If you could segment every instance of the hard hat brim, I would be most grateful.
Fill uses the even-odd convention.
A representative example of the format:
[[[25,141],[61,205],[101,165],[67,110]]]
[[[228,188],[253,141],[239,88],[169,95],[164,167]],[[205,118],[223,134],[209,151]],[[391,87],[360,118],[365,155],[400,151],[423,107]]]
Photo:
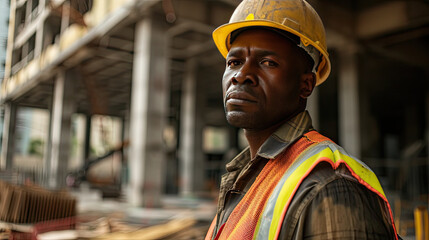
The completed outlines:
[[[232,32],[239,29],[249,27],[269,27],[278,29],[286,31],[291,33],[299,37],[306,47],[310,44],[318,50],[322,55],[322,59],[319,65],[318,70],[316,73],[316,86],[324,82],[329,75],[331,70],[331,66],[328,53],[321,47],[318,41],[315,42],[293,29],[278,23],[272,21],[266,20],[246,20],[232,23],[228,23],[220,26],[214,30],[212,36],[216,46],[224,58],[226,58],[229,51],[230,45],[230,37]]]

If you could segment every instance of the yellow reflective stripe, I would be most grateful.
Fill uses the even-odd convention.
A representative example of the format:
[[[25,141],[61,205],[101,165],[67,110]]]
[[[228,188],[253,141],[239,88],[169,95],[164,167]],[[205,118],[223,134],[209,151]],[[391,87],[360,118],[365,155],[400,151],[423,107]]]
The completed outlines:
[[[360,183],[365,185],[368,187],[366,184],[368,184],[385,198],[386,198],[385,194],[377,177],[373,171],[372,171],[364,165],[357,160],[349,156],[342,153],[338,150],[333,153],[334,155],[334,162],[337,162],[338,160],[342,160],[346,162],[349,167],[351,168],[354,173],[351,173],[355,176],[353,177],[358,178],[358,179]],[[356,176],[353,174],[357,174],[359,176]]]
[[[291,175],[285,182],[283,186],[277,199],[276,204],[274,208],[274,212],[269,232],[269,240],[274,239],[276,234],[277,228],[279,226],[280,218],[282,214],[284,206],[286,206],[287,202],[289,201],[290,197],[295,189],[295,187],[290,186],[296,186],[301,179],[304,174],[308,171],[313,163],[318,159],[329,154],[329,155],[333,154],[329,147],[325,149],[309,158],[302,163]]]
[[[351,174],[361,183],[371,188],[379,193],[385,198],[384,192],[376,176],[373,172],[358,161],[342,153],[338,150],[334,151],[328,146],[328,147],[305,160],[303,162],[290,176],[285,182],[282,187],[274,208],[274,212],[269,231],[269,235],[268,239],[272,240],[276,238],[277,230],[282,225],[283,219],[281,219],[284,209],[291,199],[292,195],[297,188],[297,184],[304,178],[303,176],[313,169],[314,166],[321,161],[322,157],[334,164],[333,168],[337,168],[337,161],[341,161],[338,164],[345,161],[354,173]]]

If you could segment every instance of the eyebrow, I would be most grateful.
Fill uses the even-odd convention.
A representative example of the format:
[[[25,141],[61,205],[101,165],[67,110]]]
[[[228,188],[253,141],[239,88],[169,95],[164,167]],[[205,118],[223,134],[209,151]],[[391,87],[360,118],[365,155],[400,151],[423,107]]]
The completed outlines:
[[[257,57],[270,56],[279,56],[276,52],[268,50],[260,49],[256,49],[255,51],[254,49],[254,53]],[[232,49],[228,52],[227,57],[236,57],[242,54],[243,51],[246,51],[242,48],[234,48],[236,49]]]
[[[236,48],[234,49],[230,49],[230,50],[227,55],[227,57],[237,57],[239,54],[240,56],[243,51],[243,49],[241,48]]]

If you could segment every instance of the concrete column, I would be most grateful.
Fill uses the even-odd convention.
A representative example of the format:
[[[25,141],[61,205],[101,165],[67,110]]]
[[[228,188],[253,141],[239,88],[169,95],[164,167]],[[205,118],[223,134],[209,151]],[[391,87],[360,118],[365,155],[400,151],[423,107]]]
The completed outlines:
[[[91,141],[90,143],[91,137],[92,121],[92,116],[90,115],[86,115],[85,133],[84,153],[84,164],[88,163],[89,158],[90,154],[90,149]]]
[[[122,164],[121,171],[121,185],[122,183],[121,189],[128,189],[129,177],[129,168],[128,164]],[[122,141],[129,141],[129,131],[130,127],[129,123],[129,111],[122,119]],[[129,158],[128,159],[129,153],[129,148],[128,146],[123,148],[122,153],[122,159],[123,163],[127,163]]]
[[[43,176],[43,182],[42,184],[46,187],[48,187],[49,183],[49,177],[51,165],[51,161],[52,131],[52,121],[53,111],[52,106],[53,102],[53,98],[51,97],[50,101],[50,105],[48,106],[49,114],[49,122],[48,135],[46,143],[44,147],[43,162],[43,168],[42,172]]]
[[[196,68],[197,74],[195,79],[196,88],[195,119],[194,142],[194,149],[193,174],[192,179],[193,193],[197,193],[206,190],[207,185],[206,178],[206,157],[203,151],[203,131],[206,125],[205,119],[207,96],[207,84],[203,81],[198,81],[198,79],[202,79],[206,77],[206,73],[199,69],[197,64]]]
[[[11,74],[12,63],[13,49],[15,37],[15,29],[18,27],[15,25],[20,23],[16,23],[16,0],[11,0],[10,3],[9,21],[8,28],[7,46],[6,51],[5,62],[5,66],[4,79],[9,78]]]
[[[426,133],[427,155],[427,160],[426,158],[427,164],[427,173],[429,173],[429,109],[429,88],[426,94]],[[429,76],[429,71],[427,71],[426,74],[426,76]]]
[[[184,196],[190,195],[193,191],[193,180],[195,173],[194,165],[195,161],[195,154],[196,116],[196,67],[197,65],[195,59],[189,59],[186,64],[186,73],[182,85],[181,110],[180,142],[179,151],[179,176],[180,182],[179,189],[179,193]]]
[[[44,29],[44,24],[41,24],[37,26],[35,41],[34,57],[36,58],[40,56],[43,50],[43,45]]]
[[[31,12],[32,8],[31,10],[32,6],[32,0],[27,0],[26,10],[25,17],[25,22],[28,23],[29,23],[31,19],[30,19],[32,11]]]
[[[307,111],[309,112],[312,119],[313,128],[318,129],[319,125],[319,88],[317,87],[315,87],[312,94],[311,95],[307,100]]]
[[[338,88],[339,90],[338,94],[339,110],[339,142],[346,150],[350,154],[359,158],[361,154],[360,137],[360,126],[359,103],[358,74],[357,58],[353,49],[342,49],[339,53],[339,84]]]
[[[15,103],[9,102],[4,105],[4,112],[3,134],[1,154],[0,169],[2,170],[11,169],[13,160],[15,137],[16,127],[17,107]]]
[[[70,2],[67,1],[63,3],[62,9],[61,24],[60,33],[63,34],[68,27],[70,23]]]
[[[49,174],[49,188],[60,188],[65,186],[65,177],[66,177],[69,160],[71,141],[71,119],[72,115],[75,111],[74,93],[74,83],[76,80],[76,75],[71,71],[66,72],[60,72],[55,80],[52,115],[51,118],[51,154]]]
[[[41,12],[44,7],[45,9],[46,3],[47,0],[39,0],[39,12]]]
[[[133,67],[130,122],[130,148],[129,157],[130,179],[130,203],[135,206],[150,207],[155,207],[160,205],[160,200],[162,192],[164,188],[166,153],[163,148],[162,132],[165,125],[167,114],[167,106],[169,94],[169,89],[167,47],[167,38],[165,32],[166,28],[161,20],[157,21],[154,17],[147,17],[136,24],[135,32],[134,63]]]

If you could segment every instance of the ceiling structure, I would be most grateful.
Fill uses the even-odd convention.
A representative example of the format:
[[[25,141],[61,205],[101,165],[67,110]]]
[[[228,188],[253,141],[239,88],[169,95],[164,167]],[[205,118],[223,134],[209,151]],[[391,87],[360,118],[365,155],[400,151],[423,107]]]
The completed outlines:
[[[76,99],[78,112],[90,115],[95,114],[103,114],[124,117],[130,106],[130,102],[135,23],[139,18],[139,12],[134,12],[128,16],[124,16],[115,26],[106,27],[102,35],[96,33],[91,39],[86,38],[75,44],[76,48],[65,53],[49,68],[38,75],[39,80],[14,94],[12,98],[24,106],[47,108],[51,107],[55,74],[57,70],[67,68],[77,68],[81,74],[80,80],[76,82]],[[425,10],[429,9],[428,1],[401,2],[386,0],[312,0],[308,1],[315,6],[328,28],[342,16],[348,16],[344,23],[349,23],[345,31],[355,34],[356,42],[368,50],[390,57],[421,66],[428,66],[429,60],[429,14]],[[226,21],[239,1],[234,0],[210,1],[174,0],[165,2],[170,3],[167,7],[161,4],[152,6],[152,11],[156,14],[165,16],[170,28],[166,34],[169,39],[171,91],[171,103],[176,109],[180,109],[180,98],[182,83],[186,69],[185,62],[191,58],[196,58],[201,69],[213,69],[213,72],[223,72],[224,60],[217,51],[211,39],[211,33],[213,29]],[[397,10],[406,15],[405,23],[394,26],[387,30],[374,31],[370,34],[356,36],[357,29],[361,28],[366,29],[364,25],[376,21],[374,15],[380,19],[388,17],[390,7],[382,7],[393,3],[406,8]],[[216,76],[212,74],[203,80],[210,109],[210,102],[214,102],[221,96],[220,81],[221,76]],[[331,16],[333,11],[339,12],[344,15]]]

